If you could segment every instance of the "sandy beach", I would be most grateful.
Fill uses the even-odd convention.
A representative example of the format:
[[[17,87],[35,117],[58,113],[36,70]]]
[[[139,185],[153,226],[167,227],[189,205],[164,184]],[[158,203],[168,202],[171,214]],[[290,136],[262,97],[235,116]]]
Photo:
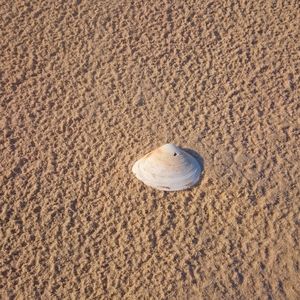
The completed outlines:
[[[0,299],[187,299],[300,299],[300,141],[300,6],[298,1],[140,1],[80,1],[17,1],[0,2]],[[201,182],[192,189],[169,193],[147,187],[132,174],[131,169],[137,158],[166,143],[172,143],[196,151],[204,161],[204,172]]]

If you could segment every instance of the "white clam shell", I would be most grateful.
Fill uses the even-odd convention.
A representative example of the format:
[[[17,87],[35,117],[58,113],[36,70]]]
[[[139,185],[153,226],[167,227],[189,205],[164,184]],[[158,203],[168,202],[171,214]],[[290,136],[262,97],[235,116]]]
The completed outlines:
[[[132,170],[136,177],[147,185],[163,191],[176,191],[186,189],[194,185],[199,181],[203,168],[197,159],[186,151],[173,144],[166,144],[147,154],[136,162],[133,166]]]

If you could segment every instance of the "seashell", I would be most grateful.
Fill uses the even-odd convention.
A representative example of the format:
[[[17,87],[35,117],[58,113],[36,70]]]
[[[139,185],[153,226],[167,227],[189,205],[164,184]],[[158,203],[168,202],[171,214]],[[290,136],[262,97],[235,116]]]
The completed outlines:
[[[136,177],[147,185],[159,190],[168,191],[176,191],[189,188],[198,182],[203,169],[201,165],[197,159],[186,151],[173,144],[166,144],[149,153],[137,161],[133,164],[132,171]]]

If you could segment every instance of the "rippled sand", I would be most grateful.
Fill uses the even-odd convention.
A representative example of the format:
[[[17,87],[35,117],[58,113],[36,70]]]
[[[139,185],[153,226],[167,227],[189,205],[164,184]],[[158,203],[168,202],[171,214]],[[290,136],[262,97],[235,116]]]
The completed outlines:
[[[299,156],[300,10],[298,1],[79,1],[7,1],[0,4],[1,43],[0,47],[0,294],[2,299],[299,299],[300,219]],[[197,151],[204,160],[205,173],[202,182],[191,190],[173,193],[160,192],[146,187],[131,174],[131,166],[138,157],[168,141]]]

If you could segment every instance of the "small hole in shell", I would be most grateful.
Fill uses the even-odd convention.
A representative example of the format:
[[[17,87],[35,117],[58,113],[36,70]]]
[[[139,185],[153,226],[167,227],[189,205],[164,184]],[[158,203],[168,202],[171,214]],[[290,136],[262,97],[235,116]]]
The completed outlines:
[[[176,156],[177,154],[178,153],[174,153],[173,156]]]

